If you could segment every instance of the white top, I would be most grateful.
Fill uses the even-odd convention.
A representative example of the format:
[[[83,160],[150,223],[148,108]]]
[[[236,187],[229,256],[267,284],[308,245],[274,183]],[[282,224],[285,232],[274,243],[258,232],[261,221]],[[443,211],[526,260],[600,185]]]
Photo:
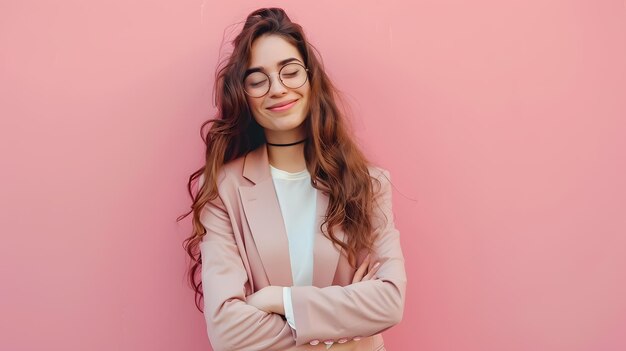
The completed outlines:
[[[317,190],[312,187],[310,175],[307,169],[293,173],[278,169],[270,165],[270,169],[284,222],[288,238],[292,277],[294,286],[312,286],[313,266],[313,254],[315,234]],[[291,328],[296,329],[291,299],[291,287],[283,287],[283,300],[286,319]],[[327,349],[331,347],[333,343],[327,344]]]

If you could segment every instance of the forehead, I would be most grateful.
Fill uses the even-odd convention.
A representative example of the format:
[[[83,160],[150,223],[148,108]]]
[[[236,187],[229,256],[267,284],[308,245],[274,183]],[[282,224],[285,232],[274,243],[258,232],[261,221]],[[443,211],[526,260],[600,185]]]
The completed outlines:
[[[268,69],[276,66],[281,61],[293,57],[303,62],[303,60],[297,48],[281,36],[277,35],[264,35],[256,39],[255,39],[251,47],[250,57],[248,67],[263,67]]]

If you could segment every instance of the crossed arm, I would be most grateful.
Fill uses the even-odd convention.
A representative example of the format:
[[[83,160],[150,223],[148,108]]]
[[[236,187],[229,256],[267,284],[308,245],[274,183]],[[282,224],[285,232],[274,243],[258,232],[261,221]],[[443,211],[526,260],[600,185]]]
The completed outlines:
[[[283,287],[277,286],[268,286],[252,294],[247,296],[247,304],[257,307],[259,309],[268,313],[274,313],[282,315],[286,315],[285,310],[285,303]],[[370,255],[369,255],[360,266],[355,273],[352,283],[374,279],[380,265],[379,263],[376,263],[371,270],[367,271],[370,261]]]
[[[243,244],[234,232],[228,211],[220,196],[206,205],[201,216],[201,221],[207,232],[200,245],[202,260],[202,285],[204,296],[204,310],[208,334],[214,350],[282,350],[305,344],[314,339],[325,340],[353,336],[370,336],[390,328],[401,320],[405,297],[406,281],[403,255],[400,247],[399,232],[395,229],[391,207],[391,192],[387,171],[382,172],[388,177],[379,177],[382,186],[378,209],[375,214],[377,240],[374,249],[381,264],[376,279],[361,281],[345,286],[332,286],[321,288],[310,286],[292,286],[292,299],[297,332],[293,330],[283,318],[281,287],[270,287],[263,294],[246,296],[244,287],[248,279],[241,257]],[[255,304],[266,308],[261,311]]]
[[[289,325],[296,330],[291,299],[291,287],[268,286],[252,294],[247,296],[247,303],[259,309],[268,313],[275,313],[285,316]],[[368,271],[370,260],[369,254],[356,271],[352,281],[353,284],[357,282],[375,279],[375,274],[380,266],[378,262]],[[334,340],[323,340],[327,350],[335,344]],[[337,340],[340,344],[348,341],[347,337]],[[315,345],[321,342],[317,340],[309,343]]]

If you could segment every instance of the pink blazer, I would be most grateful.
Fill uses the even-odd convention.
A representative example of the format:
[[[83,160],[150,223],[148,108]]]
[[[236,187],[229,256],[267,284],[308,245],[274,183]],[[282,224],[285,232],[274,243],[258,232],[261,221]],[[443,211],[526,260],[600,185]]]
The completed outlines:
[[[202,261],[201,279],[204,296],[204,313],[208,334],[213,350],[326,350],[325,340],[335,341],[329,351],[355,350],[360,351],[376,351],[385,349],[381,333],[402,320],[405,297],[406,279],[403,255],[398,231],[394,225],[391,203],[391,190],[388,170],[372,166],[369,171],[381,181],[382,187],[377,198],[378,207],[373,219],[377,239],[370,267],[377,261],[382,262],[375,279],[351,284],[355,271],[346,259],[319,230],[328,204],[328,197],[318,190],[317,203],[317,230],[314,247],[313,286],[293,286],[292,301],[296,330],[292,330],[282,315],[264,312],[246,303],[247,296],[269,285],[292,286],[292,278],[287,236],[269,167],[266,144],[226,164],[218,177],[219,197],[206,205],[199,217],[207,232],[200,245]],[[358,258],[358,266],[365,259],[366,253],[362,252]],[[344,232],[337,230],[337,236],[344,240]]]

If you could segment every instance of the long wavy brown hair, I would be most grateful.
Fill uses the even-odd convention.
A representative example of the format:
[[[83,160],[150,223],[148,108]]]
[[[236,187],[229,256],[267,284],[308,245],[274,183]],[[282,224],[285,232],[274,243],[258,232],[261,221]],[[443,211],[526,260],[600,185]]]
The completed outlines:
[[[190,211],[178,217],[178,222],[193,212],[192,233],[182,244],[191,260],[187,275],[190,284],[195,291],[196,306],[201,312],[202,281],[197,278],[202,262],[199,245],[204,235],[209,235],[200,221],[200,214],[206,203],[218,197],[217,180],[218,172],[225,163],[242,156],[265,143],[264,131],[255,121],[248,107],[243,87],[244,75],[248,65],[253,41],[263,35],[279,35],[295,46],[299,51],[309,72],[310,92],[309,110],[305,122],[307,137],[304,148],[306,164],[311,176],[311,185],[329,196],[329,201],[323,225],[327,223],[327,231],[324,235],[338,245],[352,267],[356,267],[356,256],[362,250],[371,251],[374,239],[371,217],[374,203],[374,176],[370,176],[368,169],[369,162],[359,149],[346,125],[344,104],[337,103],[343,100],[325,72],[318,52],[307,40],[301,26],[291,21],[281,8],[264,8],[252,12],[247,18],[242,30],[234,40],[232,54],[220,63],[216,72],[214,96],[218,111],[216,117],[202,124],[201,133],[206,146],[206,164],[190,176],[187,188],[193,202]],[[345,232],[346,242],[339,241],[333,229],[338,226]],[[192,187],[202,175],[204,182],[194,194]],[[206,126],[210,128],[204,133]]]

